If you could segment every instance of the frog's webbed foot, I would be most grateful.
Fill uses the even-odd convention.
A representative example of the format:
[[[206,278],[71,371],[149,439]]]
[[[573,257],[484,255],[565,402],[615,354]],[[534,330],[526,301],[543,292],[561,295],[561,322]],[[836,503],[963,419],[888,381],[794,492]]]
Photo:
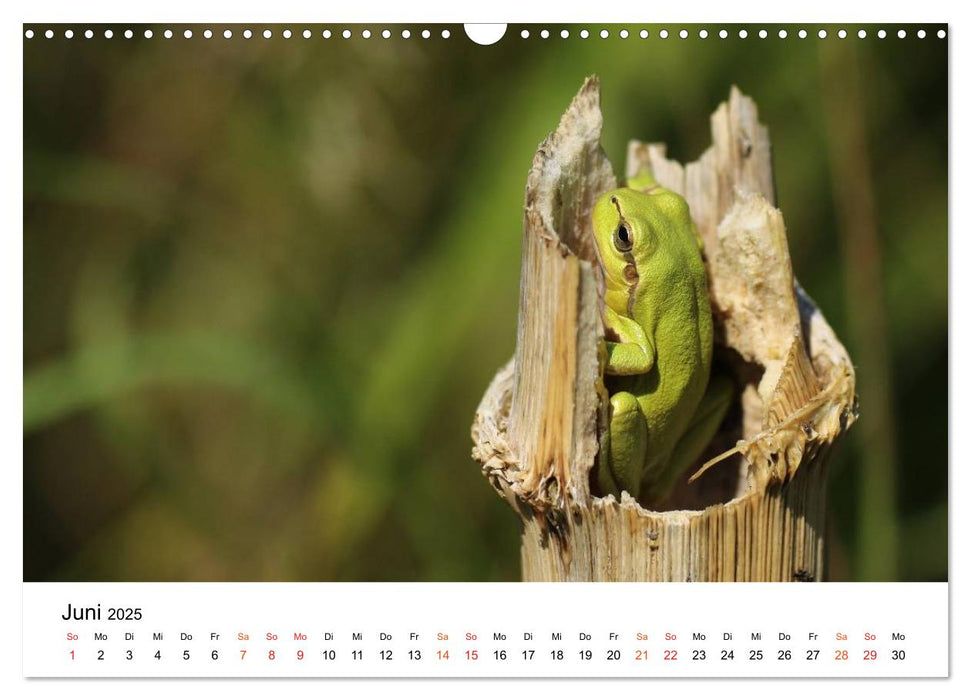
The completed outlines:
[[[617,343],[606,341],[606,360],[605,373],[614,376],[628,376],[648,373],[653,368],[654,362],[653,353],[644,347],[633,343]]]
[[[598,471],[598,484],[603,495],[612,494],[619,498],[622,491],[626,491],[634,497],[637,497],[645,462],[647,442],[647,424],[636,397],[629,392],[618,392],[610,397],[610,410],[609,427],[602,443]]]
[[[620,315],[608,307],[604,311],[605,330],[610,339],[606,341],[606,361],[605,374],[625,376],[649,373],[654,366],[656,350],[642,327],[631,319]]]

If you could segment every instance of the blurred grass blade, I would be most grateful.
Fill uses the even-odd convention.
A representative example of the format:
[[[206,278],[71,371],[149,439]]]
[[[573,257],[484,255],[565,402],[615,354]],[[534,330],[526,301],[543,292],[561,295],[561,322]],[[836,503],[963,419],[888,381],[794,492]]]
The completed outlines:
[[[25,372],[24,385],[24,432],[36,430],[77,412],[125,393],[156,385],[208,385],[242,393],[278,410],[302,417],[319,418],[326,408],[314,395],[313,387],[299,377],[272,353],[256,344],[226,335],[198,333],[131,336],[115,342],[86,347],[68,357]]]

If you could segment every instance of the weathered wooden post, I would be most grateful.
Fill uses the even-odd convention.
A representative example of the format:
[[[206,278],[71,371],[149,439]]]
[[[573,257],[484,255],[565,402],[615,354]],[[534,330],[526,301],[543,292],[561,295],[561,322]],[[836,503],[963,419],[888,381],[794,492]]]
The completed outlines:
[[[497,373],[478,408],[473,425],[474,454],[490,482],[522,518],[522,579],[528,581],[789,581],[822,579],[826,462],[834,443],[856,417],[853,365],[820,312],[794,279],[781,212],[775,208],[768,131],[758,121],[755,103],[735,89],[711,116],[712,145],[697,161],[684,166],[666,158],[664,145],[630,143],[627,174],[647,164],[662,185],[685,196],[704,243],[716,332],[716,357],[745,390],[707,456],[732,447],[727,459],[692,484],[683,484],[667,503],[641,505],[625,493],[621,500],[595,494],[599,436],[606,419],[600,348],[603,335],[590,210],[599,194],[617,185],[613,170],[600,145],[599,80],[590,78],[584,84],[553,133],[537,150],[526,188],[520,304],[515,358]]]

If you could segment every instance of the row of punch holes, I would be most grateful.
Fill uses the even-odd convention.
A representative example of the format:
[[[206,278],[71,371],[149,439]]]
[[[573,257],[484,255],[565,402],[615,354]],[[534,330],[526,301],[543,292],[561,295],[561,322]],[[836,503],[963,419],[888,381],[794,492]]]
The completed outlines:
[[[706,29],[697,29],[695,35],[702,40],[714,35],[723,40],[733,35],[741,39],[749,38],[748,29],[740,29],[736,32],[723,29],[711,33]],[[389,28],[373,33],[369,28],[357,31],[357,37],[368,39],[375,35],[389,40],[394,34]],[[237,33],[244,39],[250,39],[258,35],[270,40],[275,35],[273,30],[267,29],[255,32],[247,28]],[[790,37],[788,30],[782,29],[771,32],[765,28],[754,33],[758,38],[765,39],[773,35],[782,40]],[[792,33],[801,40],[813,35],[820,39],[825,39],[830,35],[825,28],[811,33],[804,28]],[[298,35],[310,40],[315,34],[309,29],[295,32],[290,29],[283,29],[278,33],[282,38],[289,39]],[[576,35],[583,40],[597,35],[602,39],[608,39],[611,35],[610,29],[602,29],[592,34],[588,29],[580,29]],[[320,36],[325,39],[339,36],[348,40],[356,35],[350,28],[335,33],[328,29],[320,31]],[[674,35],[683,40],[691,37],[693,33],[686,29],[682,29],[673,34],[666,29],[657,31],[657,38],[664,39]],[[133,29],[119,30],[118,35],[129,40],[137,36]],[[198,34],[205,39],[211,39],[219,34],[211,29],[203,29]],[[545,40],[554,35],[547,28],[535,32],[535,36]],[[626,39],[633,35],[627,28],[616,31],[617,38]],[[222,30],[221,35],[224,39],[231,39],[238,34],[229,28]],[[92,39],[97,35],[91,28],[77,33],[87,39]],[[176,34],[172,29],[164,29],[160,34],[163,39],[172,39]],[[432,37],[432,30],[423,29],[415,35],[427,40]],[[844,39],[851,35],[845,28],[834,31],[837,38]],[[648,39],[651,35],[648,29],[642,29],[635,32],[640,39]],[[146,39],[155,38],[155,32],[150,28],[139,33]],[[116,35],[113,29],[104,29],[102,36],[106,39],[113,39]],[[63,37],[70,40],[76,36],[74,29],[64,29]],[[534,35],[528,28],[520,30],[520,38],[527,39]],[[191,39],[196,35],[191,28],[181,32],[184,39]],[[562,39],[568,39],[572,36],[570,30],[562,29],[557,34]],[[883,39],[890,35],[884,28],[874,32],[878,39]],[[402,39],[412,38],[412,30],[402,29],[399,34]],[[443,39],[449,39],[451,35],[450,29],[443,29],[437,34]],[[47,29],[41,34],[48,39],[53,39],[56,35],[53,29]],[[862,40],[868,37],[868,30],[858,29],[855,35]],[[900,29],[896,31],[897,38],[904,39],[909,35],[906,29]],[[26,29],[25,38],[31,39],[38,35],[33,29]],[[915,32],[916,37],[922,39],[928,35],[926,30],[920,29]],[[945,29],[939,29],[936,34],[941,40],[947,36]]]

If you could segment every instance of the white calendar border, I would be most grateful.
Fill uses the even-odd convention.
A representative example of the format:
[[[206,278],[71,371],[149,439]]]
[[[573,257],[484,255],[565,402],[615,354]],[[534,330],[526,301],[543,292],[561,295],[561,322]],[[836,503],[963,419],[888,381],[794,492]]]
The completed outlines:
[[[95,21],[107,19],[141,22],[161,18],[173,21],[210,21],[215,17],[229,21],[258,18],[265,21],[288,21],[298,17],[343,21],[550,21],[641,21],[707,22],[740,21],[868,22],[875,20],[899,22],[955,20],[950,3],[937,0],[914,3],[881,3],[879,18],[870,4],[857,6],[837,0],[790,5],[765,0],[748,3],[745,8],[712,0],[690,4],[653,4],[624,0],[598,4],[595,13],[557,3],[546,5],[497,0],[471,8],[441,1],[417,6],[386,0],[326,7],[312,1],[235,4],[214,9],[192,0],[176,0],[155,6],[122,2],[32,2],[22,16],[20,8],[5,7],[5,33],[3,70],[5,94],[21,96],[4,113],[6,187],[2,191],[9,232],[2,242],[3,327],[23,329],[22,239],[11,232],[22,231],[22,144],[15,137],[22,132],[22,59],[19,24],[24,21]],[[4,489],[4,535],[0,557],[5,564],[2,656],[4,685],[14,684],[19,695],[48,698],[67,694],[69,687],[64,682],[28,683],[21,678],[20,613],[22,570],[22,343],[7,342],[2,345],[5,398],[2,425],[4,444],[13,446],[14,488]],[[750,699],[752,691],[790,698],[817,697],[821,689],[812,684],[770,680],[747,682],[660,680],[651,684],[651,692],[683,692],[688,687],[704,692]],[[949,303],[954,311],[950,357],[971,357],[967,309],[971,309],[970,276],[952,274],[970,263],[967,245],[958,235],[950,238]],[[955,582],[962,587],[969,577],[968,558],[953,547],[956,532],[969,532],[969,508],[951,509],[949,545],[952,613],[951,660],[969,658],[969,648],[962,635],[968,630],[967,604],[954,597]],[[193,681],[150,684],[138,681],[91,681],[69,686],[72,693],[102,697],[168,697],[174,691],[214,691],[211,681]],[[490,697],[510,689],[535,692],[537,686],[529,681],[476,683],[437,681],[405,683],[393,691],[398,695]],[[968,230],[968,201],[953,195],[971,187],[969,136],[960,130],[952,130],[951,230]],[[217,693],[231,692],[238,698],[259,697],[278,690],[299,692],[314,681],[264,682],[220,681]],[[953,72],[963,77],[965,85],[971,68],[968,43],[962,36],[968,25],[963,23],[950,27]],[[937,695],[953,691],[957,684],[887,681],[867,681],[866,692],[904,690],[909,695],[927,688]],[[952,123],[967,123],[971,112],[968,91],[952,78]],[[327,681],[324,691],[333,692],[392,689],[387,681]],[[962,503],[970,496],[967,472],[956,468],[951,472],[949,504]],[[966,395],[971,389],[969,370],[954,362],[951,367],[952,395]],[[587,696],[593,690],[585,683],[545,681],[543,691]],[[863,691],[858,681],[824,681],[823,693],[835,690]],[[950,424],[968,425],[969,409],[954,402]],[[613,691],[645,690],[639,681],[617,681],[603,687]],[[950,441],[952,463],[968,464],[968,449]],[[965,676],[968,672],[952,663],[952,675]]]

